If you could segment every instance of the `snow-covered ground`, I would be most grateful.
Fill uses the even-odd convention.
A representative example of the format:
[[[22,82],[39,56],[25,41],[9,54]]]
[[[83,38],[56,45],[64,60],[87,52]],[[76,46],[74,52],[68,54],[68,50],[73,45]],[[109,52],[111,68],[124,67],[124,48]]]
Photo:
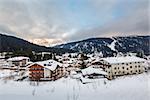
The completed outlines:
[[[13,76],[17,75],[17,72],[9,70],[0,70],[0,79],[3,78]]]
[[[150,96],[150,73],[145,73],[138,75],[126,76],[120,77],[114,80],[110,81],[109,81],[105,79],[100,79],[91,83],[86,84],[82,84],[79,80],[69,78],[62,78],[56,81],[50,82],[41,82],[39,83],[26,81],[18,82],[17,81],[0,79],[0,100],[149,100]],[[0,73],[2,72],[1,70]]]

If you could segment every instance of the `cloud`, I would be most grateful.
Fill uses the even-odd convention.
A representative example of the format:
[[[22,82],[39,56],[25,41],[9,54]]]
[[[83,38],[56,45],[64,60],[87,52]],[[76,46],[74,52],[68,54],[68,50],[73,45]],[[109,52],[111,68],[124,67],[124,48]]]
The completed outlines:
[[[61,39],[54,39],[46,38],[40,39],[42,38],[38,38],[34,39],[29,39],[28,41],[35,44],[42,45],[48,47],[59,44],[60,43],[65,42]]]
[[[46,44],[46,45],[50,44],[65,43],[65,42],[79,40],[92,37],[108,36],[121,35],[131,35],[135,34],[135,35],[139,34],[144,35],[149,33],[149,0],[92,0],[55,0],[0,0],[0,32],[4,33],[8,33],[12,35],[17,36],[29,40],[38,40],[39,44]],[[43,38],[44,42],[41,42]]]
[[[125,3],[124,6],[120,9],[124,9],[128,11],[124,12],[123,11],[123,15],[118,15],[122,17],[118,17],[108,22],[103,25],[98,26],[94,28],[85,30],[81,30],[76,34],[80,34],[80,36],[78,35],[73,35],[69,38],[74,41],[77,40],[85,39],[91,37],[103,37],[108,36],[106,37],[119,36],[137,35],[149,35],[150,33],[150,17],[149,12],[150,14],[149,7],[149,2],[148,0],[144,0],[140,2],[137,2],[139,3],[133,5],[133,3],[129,5],[133,6],[132,7],[128,6],[128,2],[127,5]],[[113,8],[112,6],[111,9]],[[124,14],[125,13],[127,14]]]
[[[37,1],[37,0],[0,0],[0,31],[3,32],[9,33],[15,35],[26,38],[26,39],[31,38],[41,38],[45,37],[52,38],[57,38],[61,34],[67,31],[73,30],[69,28],[71,27],[67,25],[66,25],[63,19],[64,19],[64,17],[60,10],[60,8],[55,5],[58,3],[53,2],[50,0],[41,0]]]

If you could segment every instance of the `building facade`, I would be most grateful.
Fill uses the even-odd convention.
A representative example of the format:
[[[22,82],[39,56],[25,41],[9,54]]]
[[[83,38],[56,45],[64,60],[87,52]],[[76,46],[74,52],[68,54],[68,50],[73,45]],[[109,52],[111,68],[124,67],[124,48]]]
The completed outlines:
[[[60,65],[60,63],[53,60],[46,60],[48,61],[36,62],[28,66],[29,74],[30,81],[31,80],[56,80],[62,77],[63,75],[64,77],[64,69],[62,65],[61,63]]]
[[[7,59],[7,61],[10,67],[13,67],[17,66],[21,67],[25,67],[25,66],[30,60],[30,58],[29,57],[25,57],[19,56],[21,57],[15,57]]]
[[[126,57],[115,57],[103,58],[101,59],[101,63],[103,64],[102,66],[104,69],[108,74],[107,78],[110,79],[112,79],[118,76],[126,75],[137,74],[143,73],[145,70],[145,65],[144,67],[145,59],[140,58],[138,57],[132,56],[128,56]]]

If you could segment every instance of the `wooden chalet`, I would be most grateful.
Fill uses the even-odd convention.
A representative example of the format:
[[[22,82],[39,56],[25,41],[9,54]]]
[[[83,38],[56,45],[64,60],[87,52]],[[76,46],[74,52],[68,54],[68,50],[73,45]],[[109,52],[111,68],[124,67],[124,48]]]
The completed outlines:
[[[28,66],[29,74],[29,76],[30,80],[34,80],[38,81],[43,80],[56,80],[62,77],[63,75],[64,77],[64,69],[61,63],[58,62],[53,60],[48,60],[44,61],[36,62]]]

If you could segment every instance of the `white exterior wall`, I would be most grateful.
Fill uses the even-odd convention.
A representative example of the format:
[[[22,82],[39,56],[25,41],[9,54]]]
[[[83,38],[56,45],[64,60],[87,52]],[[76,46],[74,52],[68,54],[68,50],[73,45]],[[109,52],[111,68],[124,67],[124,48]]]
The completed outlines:
[[[144,62],[131,62],[129,63],[125,63],[113,64],[112,63],[110,67],[106,66],[105,68],[107,68],[105,70],[108,74],[108,78],[112,78],[112,76],[124,75],[131,74],[139,74],[145,71],[144,65],[143,67]]]
[[[138,74],[144,72],[144,69],[143,62],[131,62],[133,63],[128,63],[121,65],[120,66],[121,68],[119,70],[115,70],[114,68],[114,74],[113,72],[114,76],[116,71],[117,73],[115,74],[119,75],[130,74]],[[119,65],[117,66],[118,67],[119,67]],[[123,68],[124,66],[124,70]],[[127,64],[127,65],[126,66],[126,64]],[[114,65],[114,67],[115,67],[115,66]],[[120,71],[120,72],[119,73],[119,71]],[[123,72],[124,72],[124,73],[123,74]]]
[[[51,77],[51,71],[49,69],[45,68],[44,69],[44,77],[46,78],[47,77]]]
[[[23,64],[21,60],[19,63],[19,66],[23,66]]]
[[[8,61],[9,67],[10,67],[14,66],[11,61]]]
[[[23,60],[14,62],[12,61],[8,61],[9,66],[15,66],[16,62],[20,65],[17,66],[24,66],[27,62],[28,64],[29,59],[27,59]]]

